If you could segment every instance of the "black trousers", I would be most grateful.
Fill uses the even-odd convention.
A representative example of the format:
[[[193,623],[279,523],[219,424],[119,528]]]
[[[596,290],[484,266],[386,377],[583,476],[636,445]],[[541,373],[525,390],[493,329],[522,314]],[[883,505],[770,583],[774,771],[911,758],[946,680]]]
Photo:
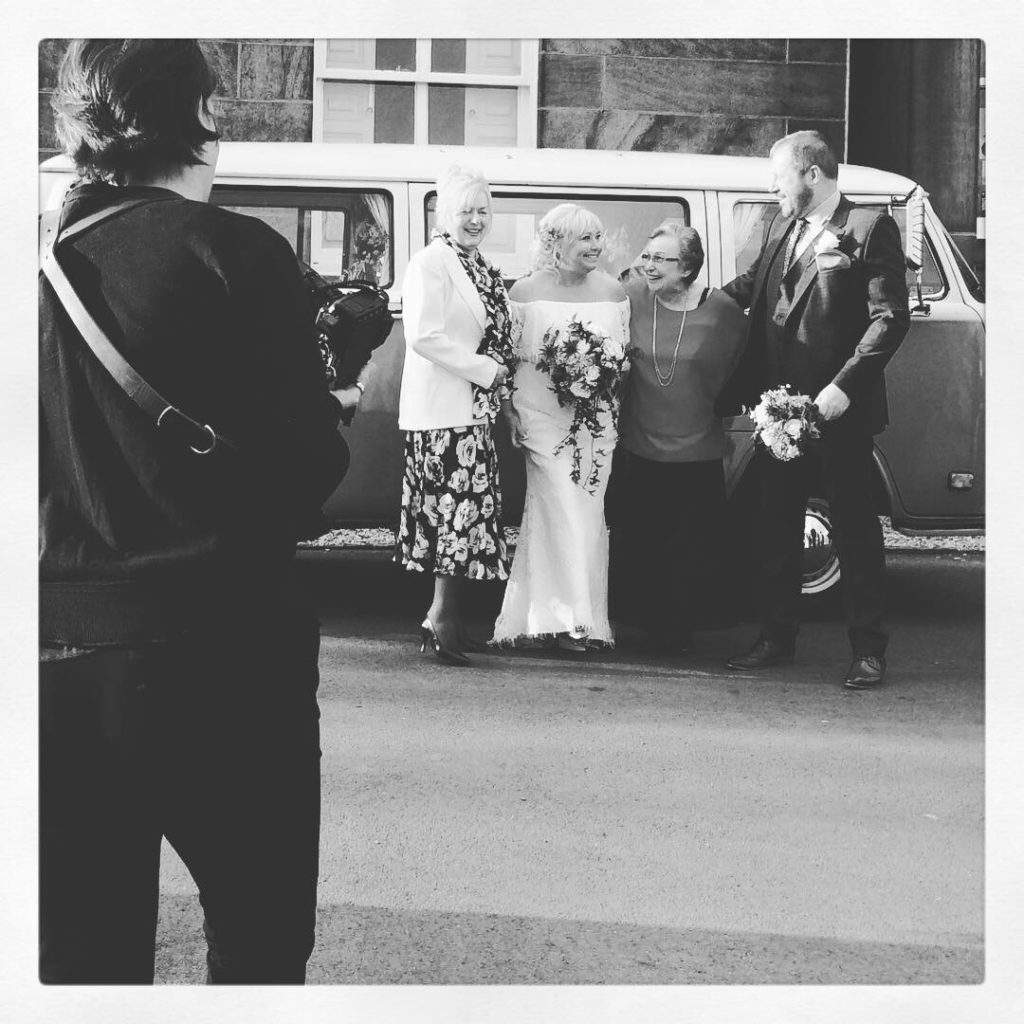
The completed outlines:
[[[687,462],[660,462],[641,457],[620,448],[616,452],[606,508],[610,529],[610,605],[614,618],[642,627],[653,633],[686,633],[696,629],[732,625],[735,615],[729,587],[731,564],[726,544],[726,492],[722,459]]]
[[[760,567],[759,607],[763,637],[791,647],[799,629],[805,506],[816,471],[820,469],[830,507],[835,544],[841,568],[841,587],[850,643],[855,656],[884,654],[888,638],[882,626],[885,558],[882,530],[872,500],[873,460],[873,437],[847,429],[840,420],[822,426],[822,436],[806,454],[790,462],[778,462],[759,447],[754,457],[759,479],[759,511],[756,543]]]
[[[153,980],[161,836],[165,836],[188,868],[199,889],[208,948],[209,983],[302,983],[314,940],[320,811],[318,676],[319,625],[310,612],[280,609],[255,620],[228,616],[213,633],[201,631],[158,643],[88,650],[79,656],[40,662],[40,980],[45,983],[151,984]]]

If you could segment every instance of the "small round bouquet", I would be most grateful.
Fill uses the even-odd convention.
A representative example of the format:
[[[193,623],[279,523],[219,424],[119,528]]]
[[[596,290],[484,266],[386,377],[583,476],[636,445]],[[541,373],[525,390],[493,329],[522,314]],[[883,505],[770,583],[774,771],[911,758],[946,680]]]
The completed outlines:
[[[618,412],[618,394],[619,386],[629,366],[628,353],[624,345],[598,329],[590,322],[584,323],[576,315],[562,328],[551,327],[543,336],[536,367],[549,376],[551,388],[562,408],[573,408],[573,417],[568,434],[555,448],[555,455],[572,445],[572,482],[581,483],[583,447],[579,436],[584,429],[590,434],[591,468],[583,485],[588,492],[597,493],[602,453],[594,450],[594,440],[603,436],[605,427],[601,415],[610,411],[613,424]]]
[[[819,427],[822,419],[817,407],[808,396],[793,393],[789,385],[782,385],[762,393],[758,406],[745,410],[754,423],[754,435],[773,457],[781,461],[791,461],[803,453],[809,440],[820,437]]]
[[[379,269],[387,248],[388,239],[386,234],[377,226],[368,222],[362,222],[354,229],[352,259],[345,276],[350,280],[360,279],[378,283]]]

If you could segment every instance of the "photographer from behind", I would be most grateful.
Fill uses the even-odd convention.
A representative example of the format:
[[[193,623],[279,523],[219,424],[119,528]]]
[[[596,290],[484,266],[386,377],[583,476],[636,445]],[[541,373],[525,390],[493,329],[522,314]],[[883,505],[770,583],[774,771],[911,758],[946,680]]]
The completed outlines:
[[[348,469],[348,449],[337,428],[344,407],[358,402],[359,387],[329,393],[299,266],[287,241],[261,221],[209,205],[219,139],[208,105],[217,81],[196,41],[183,40],[76,40],[65,55],[54,100],[59,138],[80,172],[61,209],[53,254],[82,305],[130,368],[173,407],[156,422],[109,369],[48,274],[40,279],[40,979],[45,983],[153,983],[161,838],[172,844],[197,884],[204,915],[210,983],[302,983],[314,940],[320,809],[318,677],[319,623],[290,581],[296,541],[323,531],[321,506]]]

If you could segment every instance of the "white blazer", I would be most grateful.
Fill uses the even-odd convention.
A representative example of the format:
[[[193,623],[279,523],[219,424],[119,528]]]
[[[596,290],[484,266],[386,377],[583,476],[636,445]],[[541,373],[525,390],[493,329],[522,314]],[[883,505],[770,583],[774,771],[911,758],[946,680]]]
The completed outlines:
[[[497,363],[489,357],[477,354],[486,323],[484,306],[475,287],[452,249],[439,239],[435,239],[411,258],[403,284],[403,317],[406,348],[399,403],[399,429],[411,431],[472,425],[472,384],[489,387],[497,374]]]

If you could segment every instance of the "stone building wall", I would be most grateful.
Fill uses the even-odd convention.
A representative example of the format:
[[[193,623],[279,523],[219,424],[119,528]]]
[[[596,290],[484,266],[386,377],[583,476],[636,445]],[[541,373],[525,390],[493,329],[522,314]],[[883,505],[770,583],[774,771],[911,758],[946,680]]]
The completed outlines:
[[[625,149],[763,155],[774,138],[801,127],[820,127],[843,153],[846,130],[846,40],[627,40],[552,40],[542,40],[538,93],[538,144],[548,147]],[[221,78],[215,101],[218,120],[225,139],[308,141],[312,135],[313,40],[201,40],[201,45]],[[44,40],[40,46],[40,160],[56,152],[50,97],[67,40]]]
[[[235,40],[210,39],[199,41],[207,57],[220,78],[214,106],[222,136],[227,140],[268,141],[310,141],[312,134],[313,39],[285,40],[281,39]],[[40,43],[39,156],[41,161],[57,152],[50,98],[56,83],[56,72],[68,40],[52,39]]]
[[[845,154],[846,118],[847,42],[843,39],[619,39],[577,40],[549,39],[541,43],[539,107],[539,145],[547,147],[648,150],[739,155],[764,155],[773,141],[788,132],[806,128],[821,129],[840,155]]]

